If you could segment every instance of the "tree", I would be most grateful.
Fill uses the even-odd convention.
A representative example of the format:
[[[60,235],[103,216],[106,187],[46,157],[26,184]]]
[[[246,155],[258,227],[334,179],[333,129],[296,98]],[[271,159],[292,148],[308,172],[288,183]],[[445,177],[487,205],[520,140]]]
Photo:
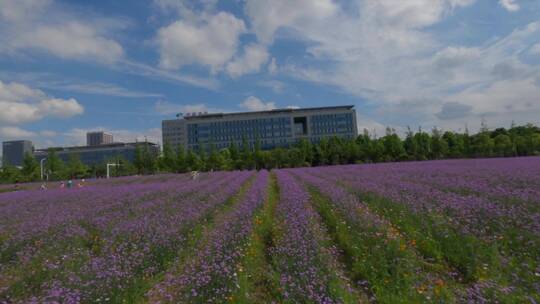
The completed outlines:
[[[201,162],[199,157],[197,154],[196,155],[192,149],[189,149],[186,156],[186,167],[187,171],[197,171],[201,169]]]
[[[493,152],[494,143],[489,134],[490,133],[486,131],[478,133],[474,137],[473,135],[472,146],[473,152],[475,157],[488,157],[492,156]]]
[[[209,156],[207,160],[207,169],[210,170],[222,170],[224,165],[224,161],[221,154],[217,150],[214,144],[210,144],[210,152]]]
[[[80,178],[85,176],[87,172],[88,168],[80,161],[79,155],[75,154],[70,154],[68,160],[65,170],[66,170],[64,176],[68,178]]]
[[[367,129],[364,129],[362,134],[357,137],[356,142],[357,148],[358,146],[359,159],[365,162],[370,161],[369,152],[371,144],[371,138]]]
[[[143,151],[140,144],[137,143],[135,146],[134,157],[134,165],[136,169],[138,174],[143,174],[144,170],[145,163],[144,162],[144,158]]]
[[[6,162],[4,162],[1,169],[0,170],[0,181],[4,183],[17,183],[22,180],[22,176],[20,170]]]
[[[131,163],[121,156],[117,156],[107,160],[107,163],[111,163],[118,164],[118,166],[114,166],[112,169],[112,174],[115,176],[123,176],[132,175],[136,173],[137,171],[135,167]]]
[[[288,153],[290,162],[289,166],[294,167],[300,167],[305,165],[304,160],[302,153],[302,152],[299,148],[295,147],[288,149]]]
[[[240,158],[240,153],[237,146],[234,141],[230,143],[229,150],[231,160],[232,166],[233,164],[233,169],[239,170],[242,169],[243,165],[243,163],[241,159]]]
[[[406,137],[403,144],[404,146],[405,151],[408,156],[409,159],[416,159],[418,152],[418,146],[414,136],[415,136],[414,132],[408,126],[408,130],[406,134]]]
[[[205,147],[201,144],[198,149],[198,170],[203,171],[204,171],[208,170],[207,165],[207,156]]]
[[[158,162],[159,164],[159,169],[166,172],[175,172],[177,171],[177,167],[174,150],[168,142],[165,142],[163,146],[163,153]]]
[[[419,131],[415,134],[414,135],[413,139],[415,143],[416,147],[416,151],[415,158],[417,160],[427,160],[432,153],[431,140],[431,138],[429,134],[419,129]]]
[[[151,174],[155,173],[157,165],[157,156],[156,154],[151,152],[148,143],[145,142],[142,152],[143,156],[143,168],[144,174]]]
[[[57,155],[55,150],[53,149],[49,149],[48,151],[47,158],[45,162],[45,167],[48,174],[50,174],[49,178],[55,180],[60,179],[65,177],[61,174],[64,172],[64,163],[62,159]]]
[[[175,160],[176,168],[176,172],[181,173],[187,172],[188,170],[187,164],[186,161],[186,154],[183,146],[181,145],[179,145],[176,150],[176,162]]]
[[[405,149],[404,149],[402,141],[396,133],[395,130],[388,127],[386,130],[386,134],[381,140],[384,146],[384,159],[390,161],[395,161],[401,159],[405,153]]]
[[[435,127],[432,131],[431,142],[431,158],[434,159],[440,159],[445,158],[448,154],[449,150],[448,143],[444,138],[441,133],[439,129]]]
[[[228,170],[226,171],[234,170],[234,163],[231,157],[230,149],[228,148],[226,148],[219,151],[219,152],[223,161],[223,167],[222,165],[223,170]]]
[[[302,160],[304,166],[306,165],[310,165],[313,161],[313,148],[311,142],[306,139],[302,139],[298,142],[297,146],[301,153]]]
[[[443,136],[443,139],[447,142],[448,146],[448,150],[447,157],[454,158],[459,158],[464,157],[464,152],[465,150],[463,138],[460,134],[456,134],[450,131],[446,131]]]
[[[244,135],[242,142],[241,154],[243,162],[242,170],[243,169],[245,169],[250,170],[255,168],[255,164],[253,154],[245,136]]]
[[[255,142],[253,155],[255,167],[255,169],[260,170],[265,167],[262,150],[261,147],[261,143],[258,137]]]
[[[493,139],[494,143],[494,147],[495,155],[498,156],[502,157],[507,156],[512,156],[513,154],[513,144],[511,138],[507,135],[503,133],[500,133]]]
[[[29,181],[34,181],[39,180],[40,176],[40,166],[36,159],[35,158],[32,153],[26,153],[24,154],[23,165],[21,172],[22,175],[24,180]]]

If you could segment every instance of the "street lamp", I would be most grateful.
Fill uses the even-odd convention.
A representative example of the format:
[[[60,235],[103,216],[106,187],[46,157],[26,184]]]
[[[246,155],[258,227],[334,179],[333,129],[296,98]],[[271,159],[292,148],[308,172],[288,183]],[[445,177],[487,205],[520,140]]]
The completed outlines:
[[[114,163],[107,163],[107,174],[106,176],[108,180],[110,177],[110,166],[120,166],[120,164]]]
[[[41,176],[41,180],[44,180],[44,169],[43,165],[44,161],[48,160],[47,159],[46,157],[40,160],[40,168]]]

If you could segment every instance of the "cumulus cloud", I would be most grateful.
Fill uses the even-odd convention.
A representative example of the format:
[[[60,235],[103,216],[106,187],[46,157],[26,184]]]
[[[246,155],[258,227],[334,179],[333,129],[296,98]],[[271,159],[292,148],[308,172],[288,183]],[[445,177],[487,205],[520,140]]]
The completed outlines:
[[[94,60],[111,63],[123,57],[124,52],[122,46],[107,35],[118,26],[118,22],[111,22],[104,20],[83,20],[79,17],[67,13],[58,8],[53,1],[19,0],[5,0],[0,2],[0,41],[2,45],[0,51],[14,52],[25,51],[29,49],[41,51],[63,58],[85,60]]]
[[[90,58],[107,62],[115,61],[123,56],[123,49],[120,44],[113,40],[104,38],[90,25],[72,21],[68,23],[55,26],[48,26],[42,25],[32,30],[23,33],[11,42],[11,47],[15,49],[27,49],[27,48],[43,50],[62,58],[75,59],[86,59]]]
[[[262,80],[264,81],[259,81],[258,84],[259,86],[268,88],[272,89],[275,93],[279,93],[283,92],[286,87],[286,85],[284,82],[277,80]]]
[[[275,75],[278,71],[278,67],[276,61],[277,60],[273,57],[268,65],[268,71],[271,75]]]
[[[56,137],[58,133],[56,131],[48,130],[43,130],[39,132],[40,135],[46,137]]]
[[[213,72],[219,71],[235,55],[239,42],[239,36],[246,31],[245,23],[231,14],[223,12],[213,15],[205,15],[201,16],[201,20],[194,22],[183,20],[178,20],[167,26],[159,29],[156,40],[159,47],[160,57],[160,66],[167,69],[178,69],[184,65],[193,64],[200,64],[210,67]]]
[[[240,105],[241,108],[251,111],[260,111],[271,110],[276,108],[276,106],[274,102],[264,102],[260,99],[254,96],[250,96],[244,100]]]
[[[520,9],[520,5],[518,4],[516,0],[499,0],[499,4],[505,9],[510,12],[514,12],[519,10]]]
[[[5,139],[22,139],[20,138],[26,139],[31,138],[36,135],[34,132],[23,129],[19,127],[13,126],[6,126],[4,127],[0,127],[0,136]]]
[[[68,99],[50,98],[40,90],[34,89],[19,83],[4,83],[0,80],[0,110],[0,125],[14,124],[18,124],[35,121],[48,117],[66,118],[82,114],[84,110],[83,106],[76,100],[72,98]]]
[[[254,0],[252,1],[247,1],[245,8],[246,13],[251,19],[252,27],[258,38],[263,43],[268,44],[272,42],[274,38],[274,33],[280,28],[286,26],[291,26],[306,22],[313,23],[320,21],[335,14],[339,7],[331,0],[299,0],[295,1],[281,0],[266,1],[264,0]]]
[[[246,3],[246,14],[250,19],[250,23],[258,26],[254,31],[260,41],[272,41],[284,35],[305,42],[308,55],[298,61],[286,60],[278,70],[298,79],[330,85],[362,98],[380,114],[384,122],[397,122],[401,125],[454,126],[456,122],[463,123],[462,114],[474,119],[482,115],[499,119],[504,112],[520,123],[527,122],[521,113],[527,109],[540,117],[540,110],[535,112],[538,94],[535,90],[540,82],[540,66],[524,61],[523,54],[540,54],[540,47],[536,47],[540,30],[540,23],[534,22],[516,29],[507,35],[486,41],[479,41],[477,45],[449,45],[430,29],[456,11],[474,3],[474,0],[426,0],[404,1],[382,0],[378,1],[360,0],[350,4],[334,1],[325,14],[301,15],[279,19],[271,16],[288,16],[287,7],[279,1]],[[402,109],[410,109],[408,117],[403,117]],[[313,5],[326,1],[312,1]]]
[[[536,44],[530,48],[529,52],[534,55],[540,56],[540,43],[538,43]]]
[[[226,69],[228,73],[231,77],[235,78],[248,73],[258,72],[263,64],[264,64],[268,61],[269,55],[265,47],[255,44],[245,45],[243,54],[227,64]]]

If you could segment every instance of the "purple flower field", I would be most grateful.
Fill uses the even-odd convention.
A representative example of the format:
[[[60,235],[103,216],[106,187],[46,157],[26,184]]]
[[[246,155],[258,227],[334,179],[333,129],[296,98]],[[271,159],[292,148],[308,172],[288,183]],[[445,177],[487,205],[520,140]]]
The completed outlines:
[[[38,190],[38,184],[21,185],[20,190],[0,193],[0,303],[536,303],[540,302],[540,157],[433,161],[285,169],[268,172],[243,171],[202,173],[195,181],[187,175],[161,175],[88,181],[83,188]]]

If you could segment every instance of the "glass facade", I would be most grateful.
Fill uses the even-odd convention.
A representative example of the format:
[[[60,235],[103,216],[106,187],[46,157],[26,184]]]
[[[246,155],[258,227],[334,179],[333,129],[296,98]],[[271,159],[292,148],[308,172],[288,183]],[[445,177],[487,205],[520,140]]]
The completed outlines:
[[[172,120],[163,120],[162,125],[163,142],[168,143],[175,147],[181,145],[185,148],[195,150],[202,148],[208,149],[213,145],[218,149],[227,148],[232,142],[239,146],[245,138],[252,148],[258,141],[263,149],[269,149],[291,145],[302,139],[306,139],[313,142],[317,142],[326,137],[336,136],[348,138],[353,138],[357,135],[356,124],[356,115],[353,106],[332,106],[325,107],[298,109],[279,109],[267,111],[236,113],[219,113],[184,117]]]
[[[32,142],[24,140],[19,141],[11,141],[3,142],[3,154],[2,158],[3,164],[8,164],[12,166],[22,166],[24,157],[26,153],[33,153],[33,147]]]
[[[327,114],[315,115],[311,116],[310,124],[312,141],[315,142],[320,141],[322,138],[330,136],[339,136],[348,138],[355,136],[356,132],[354,132],[356,127],[353,118],[354,118],[352,113],[338,113],[336,114]]]
[[[120,157],[131,162],[135,161],[135,144],[127,144],[122,146],[112,147],[103,147],[88,149],[77,149],[56,151],[57,156],[65,162],[69,162],[70,155],[77,155],[83,164],[88,165],[96,165],[105,163],[107,161]],[[36,159],[39,161],[47,156],[48,152],[46,151],[39,151],[34,154]],[[159,147],[156,145],[148,145],[150,153],[158,155],[159,151]]]
[[[259,139],[262,148],[267,149],[288,144],[287,138],[291,138],[291,119],[288,117],[274,117],[272,118],[264,118],[244,120],[226,121],[219,121],[204,123],[193,123],[187,125],[187,142],[189,147],[193,149],[198,149],[200,145],[214,144],[218,149],[228,147],[232,142],[241,143],[245,138],[251,146]]]

